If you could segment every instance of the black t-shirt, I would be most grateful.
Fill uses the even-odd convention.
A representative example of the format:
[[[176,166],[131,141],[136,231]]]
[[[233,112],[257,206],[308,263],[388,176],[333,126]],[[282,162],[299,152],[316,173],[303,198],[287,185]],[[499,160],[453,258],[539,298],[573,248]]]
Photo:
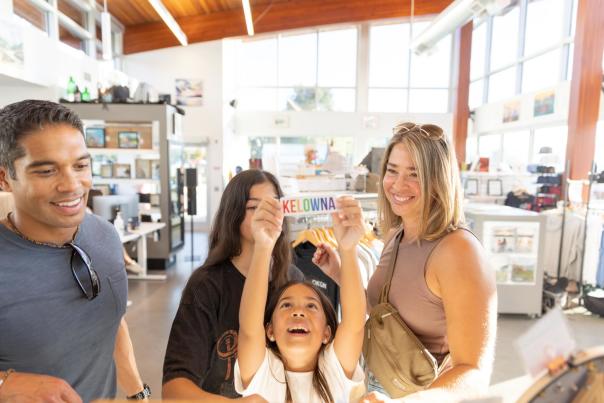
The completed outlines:
[[[317,248],[311,242],[304,242],[294,248],[294,262],[303,274],[305,279],[313,284],[323,292],[327,297],[336,311],[338,311],[339,301],[339,286],[317,266],[312,262],[312,258]]]
[[[163,369],[163,383],[182,377],[190,380],[207,392],[228,397],[238,397],[233,384],[234,367],[237,356],[237,334],[239,327],[239,309],[245,278],[229,260],[214,266],[196,270],[192,275],[183,291],[181,301],[170,332]],[[287,276],[293,280],[302,280],[304,275],[296,268],[291,265]]]

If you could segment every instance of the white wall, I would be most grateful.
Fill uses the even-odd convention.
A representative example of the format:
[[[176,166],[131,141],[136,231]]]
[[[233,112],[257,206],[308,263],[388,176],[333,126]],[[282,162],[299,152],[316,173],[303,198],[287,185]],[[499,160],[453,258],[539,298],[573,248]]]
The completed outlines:
[[[137,79],[142,82],[147,82],[161,93],[168,93],[172,95],[172,102],[175,103],[175,80],[179,78],[201,79],[203,83],[203,105],[199,107],[184,107],[186,114],[183,119],[183,137],[185,142],[197,142],[209,140],[208,167],[209,208],[208,215],[210,220],[218,207],[223,188],[223,146],[224,142],[223,131],[223,115],[223,45],[221,40],[190,45],[186,47],[175,47],[129,55],[123,58],[123,67],[126,74]]]
[[[10,29],[23,43],[24,65],[9,64],[0,62],[0,106],[26,98],[37,98],[57,101],[62,94],[71,75],[81,88],[87,86],[92,95],[96,97],[96,83],[102,81],[113,73],[113,69],[104,63],[93,59],[81,52],[62,43],[52,40],[43,32],[15,16],[0,18],[0,22],[4,29]]]
[[[194,142],[206,138],[221,138],[222,131],[222,41],[217,41],[195,44],[184,47],[175,47],[129,55],[123,58],[123,67],[126,74],[151,85],[161,93],[168,93],[172,95],[172,102],[175,103],[175,79],[182,78],[201,79],[203,83],[203,105],[199,107],[184,107],[186,114],[183,120],[183,134],[185,141]]]

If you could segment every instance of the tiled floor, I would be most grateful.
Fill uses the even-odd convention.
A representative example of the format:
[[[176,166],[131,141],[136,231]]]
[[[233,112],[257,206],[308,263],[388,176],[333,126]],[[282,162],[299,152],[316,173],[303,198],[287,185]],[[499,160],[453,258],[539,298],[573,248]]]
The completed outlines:
[[[191,273],[202,262],[198,261],[193,263],[184,260],[191,252],[186,246],[178,253],[176,264],[167,271],[168,277],[166,281],[151,281],[129,280],[129,299],[133,302],[127,312],[127,318],[139,368],[143,378],[152,388],[155,398],[160,398],[162,366],[167,341],[172,321],[178,305],[182,289]],[[536,321],[522,315],[500,315],[498,322],[498,332],[495,363],[492,382],[497,383],[525,374],[514,347],[514,341]],[[582,348],[604,344],[604,318],[579,313],[567,316],[579,347]],[[195,253],[205,259],[207,252],[207,234],[196,234],[195,244],[196,248]]]

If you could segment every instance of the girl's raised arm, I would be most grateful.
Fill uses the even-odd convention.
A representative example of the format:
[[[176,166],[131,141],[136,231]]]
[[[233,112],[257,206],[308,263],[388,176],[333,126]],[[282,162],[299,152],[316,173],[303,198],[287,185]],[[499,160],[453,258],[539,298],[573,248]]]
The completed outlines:
[[[265,354],[265,345],[264,312],[267,299],[270,265],[273,248],[282,231],[283,216],[278,201],[271,198],[261,200],[257,207],[253,217],[251,227],[254,240],[254,249],[250,266],[245,282],[240,304],[239,317],[240,326],[238,340],[238,363],[243,386],[247,387],[263,361]]]
[[[340,363],[347,377],[352,378],[362,350],[366,309],[366,299],[358,264],[357,255],[357,246],[365,231],[361,207],[359,202],[351,197],[342,197],[337,200],[338,211],[332,215],[335,235],[338,242],[338,252],[341,258],[340,299],[342,314],[342,320],[338,327],[334,341],[334,349]]]

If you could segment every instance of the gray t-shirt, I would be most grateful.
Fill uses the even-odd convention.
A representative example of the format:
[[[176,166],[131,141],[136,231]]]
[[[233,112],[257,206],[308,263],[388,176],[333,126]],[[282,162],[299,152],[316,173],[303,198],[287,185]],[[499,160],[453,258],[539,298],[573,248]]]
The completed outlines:
[[[38,245],[23,239],[0,223],[0,370],[12,368],[18,371],[50,375],[64,379],[79,393],[85,402],[100,398],[114,398],[116,393],[116,373],[113,358],[116,332],[126,307],[127,297],[127,281],[120,239],[112,226],[106,221],[95,215],[86,214],[75,239],[75,244],[79,246],[88,254],[101,282],[101,291],[95,299],[89,301],[79,288],[72,274],[70,263],[72,249]]]

